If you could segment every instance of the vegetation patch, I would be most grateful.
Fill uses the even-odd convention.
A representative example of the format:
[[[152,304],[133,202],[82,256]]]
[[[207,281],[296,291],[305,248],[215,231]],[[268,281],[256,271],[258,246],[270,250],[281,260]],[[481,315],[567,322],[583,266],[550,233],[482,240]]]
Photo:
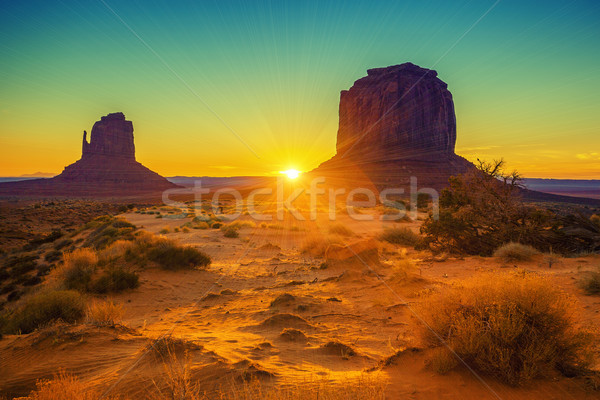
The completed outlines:
[[[585,371],[589,362],[589,349],[593,341],[593,335],[580,328],[576,321],[573,302],[568,296],[545,278],[522,273],[487,275],[466,281],[463,285],[451,287],[429,298],[421,307],[419,312],[429,328],[423,328],[423,336],[426,342],[433,346],[442,346],[438,334],[449,347],[469,365],[479,370],[499,377],[509,384],[517,385],[535,378],[545,376],[555,369],[570,375],[580,371]]]

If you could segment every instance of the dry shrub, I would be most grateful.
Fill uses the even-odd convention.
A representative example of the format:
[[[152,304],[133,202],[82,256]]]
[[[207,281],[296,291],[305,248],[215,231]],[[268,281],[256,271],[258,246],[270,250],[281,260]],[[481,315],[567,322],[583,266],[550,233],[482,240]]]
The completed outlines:
[[[431,297],[421,305],[420,314],[426,323],[471,367],[498,376],[507,383],[516,385],[528,380],[545,375],[554,368],[569,374],[584,370],[589,362],[589,347],[593,339],[589,333],[579,328],[574,313],[574,304],[568,296],[545,278],[521,272],[512,274],[488,274],[468,280],[462,285],[449,288]],[[424,340],[435,347],[442,344],[430,329],[423,328]]]
[[[42,292],[28,299],[23,306],[15,311],[9,318],[7,325],[9,332],[14,332],[29,333],[40,327],[55,321],[60,320],[70,323],[76,322],[83,316],[85,301],[81,294],[76,291],[68,290],[64,291],[54,291]]]
[[[587,276],[582,280],[581,285],[582,287],[588,295],[595,295],[600,294],[600,268],[598,268],[594,271],[589,272]]]
[[[506,262],[523,261],[530,261],[532,257],[540,253],[536,249],[530,246],[514,242],[510,242],[503,245],[494,252],[494,256],[502,259]]]
[[[392,272],[390,276],[390,280],[397,281],[401,281],[406,280],[409,276],[417,271],[417,268],[413,260],[405,258],[398,261],[393,264],[392,268]]]
[[[169,226],[165,226],[158,232],[161,234],[167,234],[171,231],[170,230]]]
[[[133,242],[128,240],[118,240],[110,245],[106,248],[98,252],[98,257],[100,261],[105,262],[109,262],[123,256],[134,247]]]
[[[408,228],[404,227],[398,228],[386,228],[383,232],[379,237],[379,239],[394,244],[409,246],[415,246],[419,244],[421,240],[421,237]]]
[[[256,228],[256,224],[251,221],[247,221],[237,220],[235,221],[223,226],[229,227],[233,229],[254,228]]]
[[[206,268],[211,262],[210,256],[190,246],[181,246],[171,240],[161,238],[157,238],[147,251],[147,255],[148,259],[159,264],[163,269],[172,270],[185,269]]]
[[[433,349],[431,354],[428,360],[428,367],[434,371],[442,375],[447,373],[457,367],[459,362],[456,356],[446,347],[442,346]]]
[[[114,303],[111,299],[104,301],[94,301],[87,307],[86,314],[86,322],[93,325],[100,326],[112,326],[121,322],[124,314],[124,309],[122,305]]]
[[[67,374],[63,371],[56,375],[53,380],[40,380],[37,382],[36,389],[31,392],[27,397],[19,398],[22,400],[97,400],[101,398],[108,400],[115,400],[119,398],[111,396],[102,397],[102,393],[90,388],[89,384],[81,382],[75,377]]]
[[[256,379],[242,383],[232,382],[227,388],[222,388],[218,399],[223,400],[334,400],[381,400],[385,399],[386,382],[380,375],[364,373],[356,378],[350,378],[334,383],[325,378],[306,381],[298,383],[281,384],[277,386],[265,384]]]
[[[64,263],[58,271],[58,274],[67,289],[74,289],[84,291],[86,290],[96,269],[98,261],[97,253],[93,250],[88,248],[79,248],[72,252],[64,254]]]
[[[335,244],[341,245],[343,242],[341,238],[337,236],[322,236],[318,237],[311,237],[302,245],[301,250],[302,253],[308,254],[314,257],[320,257],[324,256],[326,252],[330,245]]]
[[[328,229],[329,234],[335,235],[346,236],[354,236],[354,232],[350,229],[344,225],[340,223],[336,223],[331,225],[330,225]]]

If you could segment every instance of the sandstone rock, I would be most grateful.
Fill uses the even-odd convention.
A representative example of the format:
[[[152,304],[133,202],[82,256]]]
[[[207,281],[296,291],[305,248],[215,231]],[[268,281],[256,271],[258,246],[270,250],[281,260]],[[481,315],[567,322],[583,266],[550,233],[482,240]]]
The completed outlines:
[[[105,116],[95,123],[92,129],[89,144],[87,140],[87,132],[84,130],[82,146],[82,157],[76,162],[66,167],[61,174],[51,179],[43,179],[19,182],[13,182],[13,185],[0,185],[0,193],[7,192],[11,194],[73,196],[125,196],[149,193],[158,193],[164,190],[177,187],[163,177],[147,168],[135,160],[135,151],[132,122],[126,120],[123,113],[113,113]]]
[[[437,188],[445,186],[449,176],[465,172],[474,166],[454,153],[456,138],[456,121],[452,97],[445,83],[438,78],[436,71],[425,69],[409,63],[384,68],[370,69],[367,76],[357,80],[351,88],[341,92],[339,110],[339,125],[335,157],[320,165],[314,172],[328,176],[343,178],[351,175],[354,181],[362,179],[369,181],[379,188],[400,185],[408,185],[411,176],[417,177],[419,187],[427,186]]]

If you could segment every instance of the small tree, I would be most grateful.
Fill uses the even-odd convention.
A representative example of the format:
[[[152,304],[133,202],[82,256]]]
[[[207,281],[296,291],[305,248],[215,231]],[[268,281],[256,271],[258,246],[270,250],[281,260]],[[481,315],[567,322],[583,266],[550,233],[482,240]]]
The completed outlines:
[[[440,193],[440,212],[438,221],[431,217],[422,225],[421,232],[426,235],[426,243],[433,247],[450,251],[454,250],[471,254],[491,255],[493,251],[501,245],[508,242],[517,242],[531,245],[535,247],[543,247],[544,242],[541,238],[551,222],[551,214],[524,205],[521,199],[522,179],[518,172],[505,173],[505,163],[503,159],[490,162],[477,160],[476,169],[468,173],[450,178],[449,187]]]

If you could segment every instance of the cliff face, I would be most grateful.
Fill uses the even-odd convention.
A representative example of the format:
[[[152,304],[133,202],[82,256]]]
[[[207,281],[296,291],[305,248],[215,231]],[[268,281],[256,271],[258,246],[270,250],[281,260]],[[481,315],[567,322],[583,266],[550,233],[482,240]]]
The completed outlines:
[[[341,91],[339,111],[339,127],[337,139],[337,153],[362,157],[384,153],[390,150],[397,154],[418,156],[422,153],[440,152],[453,154],[456,140],[456,121],[451,93],[447,89],[447,85],[437,77],[436,71],[421,68],[410,63],[400,65],[368,70],[368,76],[357,80],[349,91]]]
[[[96,122],[93,127],[91,133],[90,144],[86,139],[87,134],[84,130],[82,150],[82,159],[93,155],[101,155],[118,158],[123,158],[135,160],[135,150],[133,134],[133,125],[131,121],[126,121],[123,113],[113,113],[102,117],[101,120]]]
[[[335,157],[320,165],[314,172],[326,175],[341,176],[353,170],[365,175],[376,186],[404,185],[408,183],[411,176],[417,177],[421,186],[443,187],[447,182],[449,176],[464,172],[473,166],[454,153],[456,138],[456,121],[452,96],[444,82],[437,77],[437,72],[408,63],[384,68],[370,69],[367,76],[357,80],[351,88],[341,92],[339,110],[339,125]]]

